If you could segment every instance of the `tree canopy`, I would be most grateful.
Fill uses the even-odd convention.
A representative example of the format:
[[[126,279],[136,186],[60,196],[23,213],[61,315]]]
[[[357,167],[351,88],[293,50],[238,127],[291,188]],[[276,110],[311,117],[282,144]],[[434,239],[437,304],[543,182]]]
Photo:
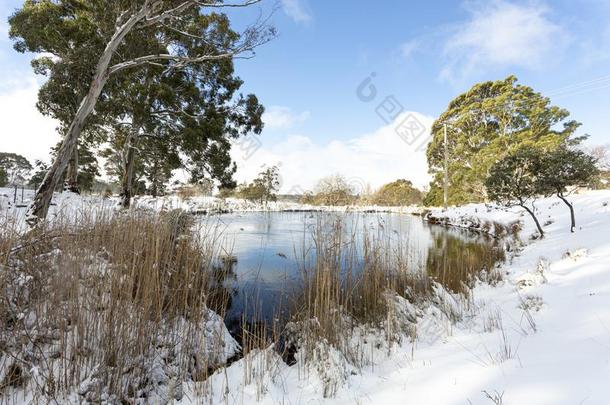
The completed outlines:
[[[243,7],[255,4],[260,0],[245,0],[241,3],[225,3],[221,1],[187,0],[180,2],[160,0],[113,1],[91,0],[29,0],[10,17],[10,37],[15,40],[15,49],[20,52],[31,52],[47,55],[33,60],[34,71],[49,75],[49,80],[41,91],[39,108],[60,120],[64,137],[58,153],[38,191],[28,214],[28,223],[34,224],[46,216],[52,191],[62,178],[72,155],[75,162],[78,143],[97,139],[80,136],[100,122],[99,128],[108,128],[107,114],[119,121],[133,123],[134,111],[121,111],[121,107],[139,106],[145,109],[160,106],[168,117],[180,126],[184,135],[191,129],[204,137],[186,136],[177,143],[196,169],[192,171],[199,175],[206,172],[226,182],[231,170],[227,170],[227,136],[239,136],[245,128],[259,127],[262,108],[254,97],[238,97],[237,104],[227,102],[241,85],[241,81],[233,76],[232,58],[252,56],[254,48],[270,40],[275,34],[274,29],[266,26],[266,20],[260,20],[239,33],[231,29],[228,17],[216,11],[226,7]],[[135,104],[125,103],[119,94],[128,87],[133,90],[138,84],[149,85],[151,76],[159,81],[176,79],[190,83],[185,87],[173,87],[180,101],[194,104],[208,101],[191,111],[178,104],[154,103],[159,98],[147,96],[148,91],[138,92],[142,97],[131,99]],[[172,129],[168,124],[160,131],[167,140]],[[198,147],[196,153],[186,146],[194,144]],[[129,151],[135,148],[131,141],[127,143]],[[223,128],[222,136],[217,135],[218,128]],[[128,119],[120,118],[121,114],[130,115]],[[209,81],[216,76],[221,79]],[[179,118],[170,116],[179,113]]]
[[[398,180],[384,185],[372,196],[371,201],[373,204],[385,206],[397,206],[416,205],[422,203],[423,192],[414,187],[411,181],[403,179],[398,179]]]
[[[508,206],[519,206],[525,209],[532,217],[541,236],[544,236],[544,232],[534,212],[534,208],[529,206],[541,193],[539,173],[541,151],[527,148],[523,148],[515,151],[506,156],[491,167],[490,173],[485,182],[488,195],[491,200]]]
[[[433,179],[426,202],[431,205],[441,205],[442,196],[444,161],[444,130],[446,124],[447,136],[449,186],[448,199],[450,204],[458,204],[485,200],[485,190],[484,183],[493,164],[514,151],[524,148],[534,148],[544,151],[552,150],[565,143],[576,143],[580,139],[570,139],[580,124],[572,120],[568,120],[570,114],[567,110],[551,105],[550,100],[531,88],[517,83],[517,78],[512,75],[503,80],[480,83],[451,101],[447,109],[434,123],[432,129],[432,139],[427,150],[428,162]]]
[[[333,206],[353,204],[357,199],[356,193],[345,177],[339,174],[335,174],[323,178],[319,180],[314,189],[314,193],[311,197],[307,198],[307,202],[309,202],[320,205],[328,205]]]
[[[258,175],[251,183],[242,185],[238,190],[237,195],[242,198],[253,201],[257,201],[266,204],[270,201],[274,201],[278,198],[276,194],[280,187],[279,170],[278,166],[273,166],[267,167],[263,166],[262,170]]]
[[[3,187],[7,185],[8,183],[8,175],[4,169],[5,168],[0,167],[0,187]]]
[[[560,147],[550,152],[545,153],[538,157],[537,178],[539,192],[546,195],[555,195],[561,199],[569,208],[571,216],[571,231],[574,232],[576,226],[575,217],[573,206],[566,197],[571,188],[591,185],[597,178],[599,171],[596,165],[596,159],[592,156],[583,151],[564,147]]]
[[[0,182],[4,176],[4,183],[0,185],[7,185],[11,186],[16,185],[23,185],[26,183],[32,168],[31,164],[24,156],[13,153],[0,152]]]

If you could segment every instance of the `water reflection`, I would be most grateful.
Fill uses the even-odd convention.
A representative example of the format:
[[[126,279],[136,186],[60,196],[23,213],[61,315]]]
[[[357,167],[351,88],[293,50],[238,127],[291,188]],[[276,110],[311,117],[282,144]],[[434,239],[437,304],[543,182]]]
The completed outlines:
[[[343,239],[341,249],[349,253],[342,256],[341,268],[351,272],[361,270],[364,252],[364,238],[374,239],[380,245],[391,262],[396,261],[397,268],[405,268],[409,271],[427,275],[454,292],[463,291],[463,286],[469,282],[473,274],[483,269],[490,269],[503,257],[502,251],[493,239],[478,236],[470,232],[427,224],[418,216],[383,213],[239,213],[203,218],[207,227],[218,226],[222,232],[222,248],[221,256],[225,258],[218,268],[217,282],[227,300],[226,319],[230,329],[238,330],[244,314],[246,320],[271,322],[274,318],[282,318],[296,296],[305,270],[316,264],[316,232],[331,233],[338,223],[342,224]]]

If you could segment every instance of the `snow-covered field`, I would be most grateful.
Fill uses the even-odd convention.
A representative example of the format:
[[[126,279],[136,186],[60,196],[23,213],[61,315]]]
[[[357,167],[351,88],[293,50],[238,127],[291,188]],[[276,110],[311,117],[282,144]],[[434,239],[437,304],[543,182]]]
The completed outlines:
[[[348,376],[333,398],[323,398],[324,378],[336,378],[341,369],[338,359],[332,354],[326,357],[320,370],[304,370],[298,366],[288,367],[271,354],[260,354],[248,362],[241,360],[215,376],[212,381],[219,401],[230,403],[299,404],[331,403],[336,404],[594,404],[610,404],[610,232],[610,191],[601,191],[571,197],[576,209],[577,232],[570,234],[568,208],[560,201],[552,198],[539,201],[536,206],[547,233],[546,239],[529,241],[535,229],[530,218],[517,209],[502,210],[479,204],[451,209],[444,213],[436,210],[433,215],[447,217],[449,222],[463,226],[474,221],[495,221],[508,225],[518,220],[522,222],[521,239],[525,245],[502,267],[506,278],[495,287],[482,283],[473,290],[475,306],[467,311],[464,320],[455,325],[441,321],[438,311],[428,310],[418,322],[416,341],[393,348],[389,355],[376,353],[373,362],[358,373]],[[244,379],[252,365],[272,364],[271,370],[246,384]]]
[[[215,398],[213,403],[246,404],[442,404],[610,404],[610,191],[597,191],[571,196],[576,211],[577,231],[570,233],[568,208],[558,199],[552,198],[537,201],[536,209],[546,233],[545,239],[532,239],[535,229],[532,219],[518,208],[504,209],[477,204],[454,208],[447,211],[433,210],[431,215],[451,225],[484,229],[493,234],[494,227],[483,225],[493,221],[511,227],[516,221],[521,224],[518,248],[501,268],[505,279],[494,286],[480,282],[473,291],[473,305],[461,309],[464,318],[456,324],[452,323],[434,306],[420,311],[416,329],[417,337],[414,342],[404,339],[402,344],[389,349],[376,345],[373,337],[359,336],[369,357],[359,370],[348,369],[340,354],[321,345],[317,365],[289,367],[271,350],[254,353],[215,374],[207,383],[207,392]],[[237,200],[198,199],[182,200],[175,196],[158,199],[139,198],[135,205],[158,209],[185,208],[191,211],[220,209],[253,210],[262,208]],[[199,403],[196,393],[201,388],[185,382],[182,403]],[[15,214],[25,209],[12,206],[5,190],[0,190],[0,210]],[[78,204],[63,194],[57,198],[55,211]],[[308,209],[298,204],[276,203],[268,209]],[[334,396],[325,399],[323,393],[330,383],[337,389]],[[78,199],[79,204],[99,204],[100,198]]]
[[[265,211],[277,212],[282,211],[373,211],[418,214],[423,212],[422,208],[413,206],[407,207],[355,206],[317,206],[285,201],[271,202],[265,204],[234,198],[223,198],[199,196],[184,198],[174,195],[161,196],[163,197],[139,196],[135,197],[132,202],[133,206],[139,208],[149,208],[157,211],[164,210],[180,209],[197,214],[232,212]],[[79,196],[72,193],[55,193],[49,211],[49,218],[68,213],[89,212],[101,209],[106,210],[116,208],[119,202],[118,196],[105,199],[97,195],[87,196]],[[0,214],[23,223],[27,207],[33,198],[34,190],[25,190],[23,194],[19,188],[15,199],[14,189],[8,188],[0,188]]]
[[[419,213],[422,211],[421,207],[410,206],[408,207],[389,207],[362,205],[354,206],[324,206],[304,204],[296,202],[283,201],[271,202],[264,204],[259,203],[236,198],[199,197],[183,198],[175,195],[163,196],[165,197],[154,198],[147,196],[142,196],[134,199],[134,204],[139,207],[146,207],[158,210],[163,209],[173,209],[177,208],[196,213],[231,212],[266,211],[276,212],[282,211],[371,211],[405,213]]]

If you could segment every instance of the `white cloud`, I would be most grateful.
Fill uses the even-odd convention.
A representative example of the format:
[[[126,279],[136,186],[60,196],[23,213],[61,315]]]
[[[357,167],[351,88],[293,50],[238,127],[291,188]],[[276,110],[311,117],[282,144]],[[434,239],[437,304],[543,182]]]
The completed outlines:
[[[563,29],[548,18],[548,9],[540,3],[533,3],[521,5],[498,0],[487,3],[478,3],[479,6],[471,9],[471,19],[457,30],[448,40],[445,46],[445,54],[449,59],[449,63],[443,70],[441,77],[451,80],[486,68],[503,66],[512,67],[539,68],[549,61],[556,60],[566,42],[567,35]]]
[[[0,41],[8,41],[8,37],[9,27],[8,22],[3,19],[0,19]]]
[[[282,6],[285,13],[297,23],[306,23],[310,22],[313,18],[307,6],[303,2],[302,0],[281,0]]]
[[[401,44],[400,49],[400,53],[403,58],[407,60],[410,59],[413,54],[417,49],[419,45],[418,41],[416,40],[411,40]]]
[[[1,151],[21,154],[32,162],[36,159],[49,161],[49,150],[60,140],[56,131],[57,122],[40,114],[35,107],[39,85],[33,77],[24,77],[17,86],[4,80],[0,89],[0,109],[2,113],[0,123],[0,136],[1,142],[0,147]]]
[[[281,106],[272,106],[264,113],[262,118],[266,129],[277,130],[282,130],[289,129],[298,124],[306,121],[310,115],[310,111],[305,111],[301,113],[294,113],[290,108]]]
[[[409,179],[420,188],[426,186],[430,180],[425,153],[425,147],[428,141],[433,118],[416,113],[403,113],[393,124],[385,126],[370,134],[361,135],[345,141],[334,140],[327,143],[316,142],[307,136],[295,135],[288,136],[284,141],[272,144],[265,143],[264,135],[260,138],[263,146],[246,160],[238,148],[233,148],[232,155],[238,166],[236,178],[239,182],[250,181],[256,176],[263,164],[271,165],[279,163],[282,180],[281,192],[294,192],[300,190],[311,190],[320,178],[337,173],[344,175],[356,189],[368,185],[374,188],[399,178]],[[401,138],[394,130],[410,115],[422,124],[421,134],[411,146]]]

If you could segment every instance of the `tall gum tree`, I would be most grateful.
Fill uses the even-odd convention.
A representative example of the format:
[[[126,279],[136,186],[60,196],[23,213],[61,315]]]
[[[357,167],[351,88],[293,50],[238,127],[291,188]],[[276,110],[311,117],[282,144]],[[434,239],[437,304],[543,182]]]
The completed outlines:
[[[550,100],[531,88],[517,83],[517,78],[512,75],[503,80],[485,82],[474,85],[471,89],[452,100],[447,109],[432,125],[432,139],[427,149],[427,158],[433,179],[428,197],[425,202],[429,205],[439,205],[442,201],[443,174],[445,163],[445,145],[448,150],[449,194],[449,204],[457,204],[479,201],[483,201],[486,197],[485,181],[493,164],[507,155],[523,147],[538,148],[545,150],[551,150],[568,141],[580,124],[572,120],[568,120],[570,114],[567,110],[551,105]],[[444,141],[445,125],[447,129],[447,146]]]
[[[99,0],[64,0],[56,1],[46,0],[38,1],[28,0],[10,19],[10,36],[17,41],[15,45],[17,50],[51,54],[56,57],[61,57],[56,51],[56,41],[70,41],[70,35],[56,37],[52,29],[56,26],[74,26],[78,24],[93,27],[98,37],[96,43],[103,44],[99,49],[87,93],[80,102],[72,120],[67,129],[56,157],[38,190],[28,212],[27,221],[30,226],[34,226],[42,219],[46,218],[53,191],[59,183],[74,152],[87,119],[93,111],[109,79],[126,71],[148,65],[163,66],[165,70],[188,69],[191,65],[216,60],[252,56],[255,48],[268,41],[275,35],[275,31],[266,25],[266,21],[259,21],[242,32],[237,40],[224,43],[219,41],[207,30],[194,34],[184,33],[216,43],[212,53],[185,54],[182,49],[170,40],[163,51],[154,54],[146,53],[124,57],[122,51],[137,35],[130,34],[146,31],[148,35],[161,36],[168,30],[180,30],[181,22],[193,13],[203,16],[215,9],[248,7],[262,0],[247,0],[237,3],[225,3],[220,1],[182,0],[116,0],[111,2]],[[115,23],[108,24],[112,16]],[[51,35],[44,36],[47,29]],[[97,50],[96,44],[90,45]]]

